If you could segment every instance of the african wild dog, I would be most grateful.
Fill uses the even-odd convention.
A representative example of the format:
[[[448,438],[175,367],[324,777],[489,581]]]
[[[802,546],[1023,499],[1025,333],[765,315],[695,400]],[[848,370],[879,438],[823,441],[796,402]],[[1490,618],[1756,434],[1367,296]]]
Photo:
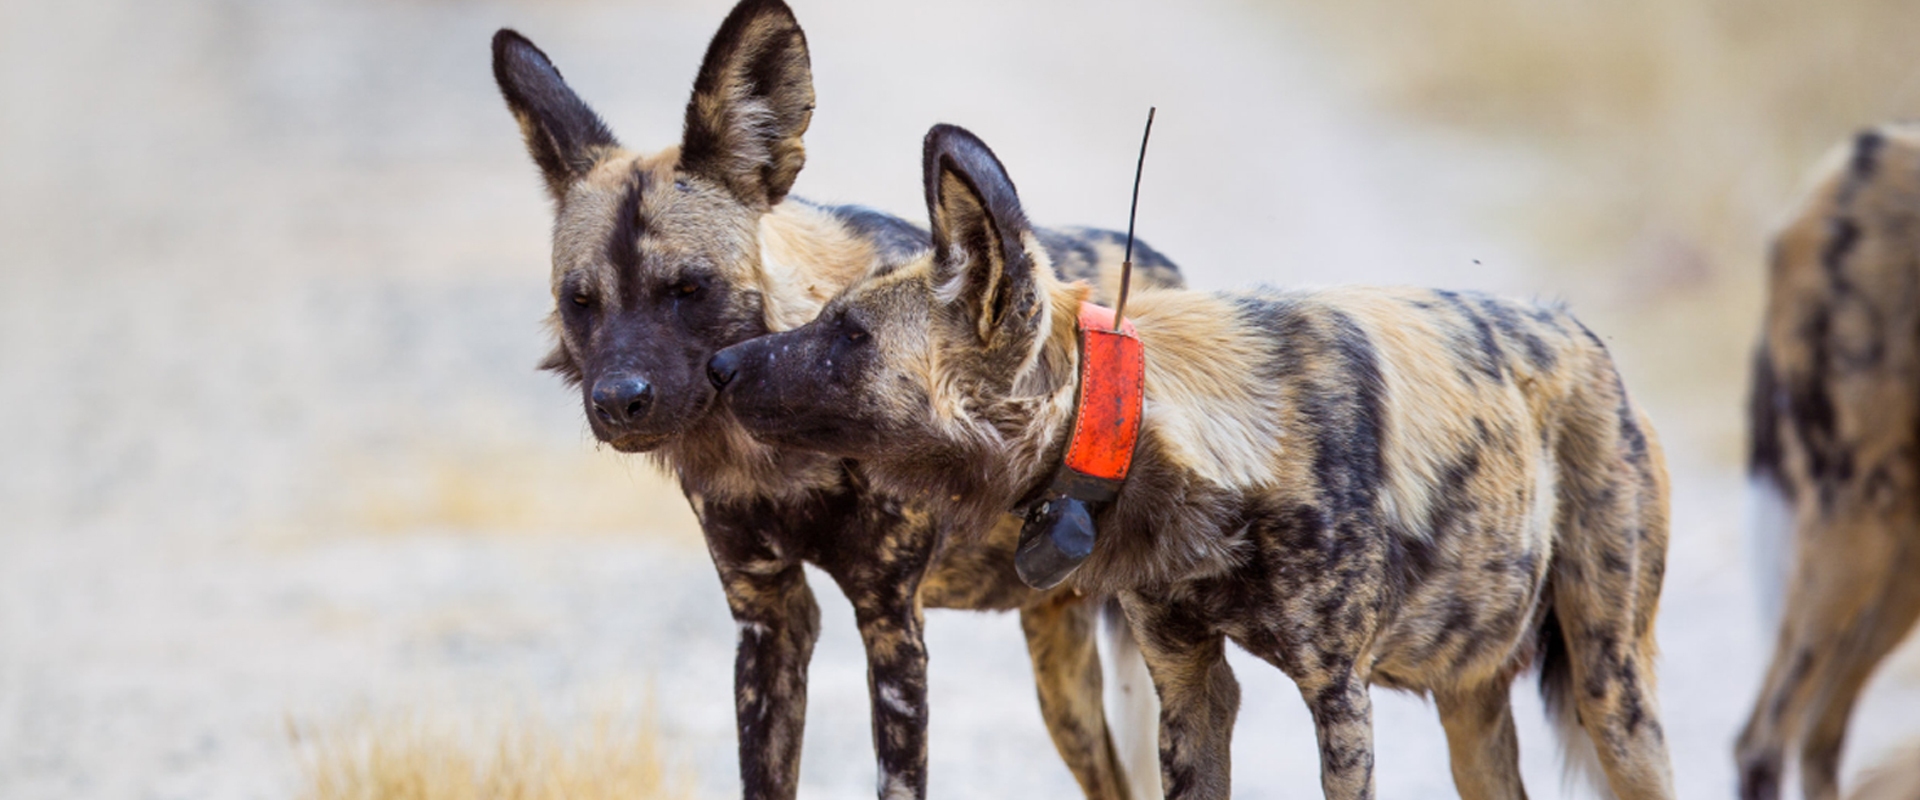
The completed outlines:
[[[1628,398],[1602,342],[1563,310],[1445,291],[1352,288],[1305,292],[1139,292],[1128,309],[1146,349],[1146,407],[1131,472],[1115,501],[1097,517],[1101,533],[1091,556],[1067,581],[1088,592],[1119,592],[1160,694],[1162,778],[1173,798],[1229,796],[1229,741],[1239,693],[1223,653],[1228,637],[1296,681],[1318,725],[1324,790],[1329,798],[1370,798],[1374,789],[1369,684],[1432,694],[1447,733],[1456,784],[1465,798],[1522,797],[1508,684],[1537,658],[1546,695],[1566,724],[1584,724],[1613,791],[1623,798],[1671,798],[1671,773],[1656,706],[1653,627],[1667,544],[1667,483],[1661,452],[1647,421]],[[859,459],[876,488],[943,499],[936,511],[961,537],[976,536],[1043,486],[1060,457],[1075,391],[1077,311],[1088,290],[1056,279],[1024,218],[1013,185],[987,147],[962,129],[937,125],[927,137],[924,168],[935,250],[911,263],[865,277],[827,304],[813,323],[723,349],[708,366],[736,418],[765,441]]]
[[[1773,243],[1769,296],[1753,374],[1750,413],[1750,474],[1756,491],[1791,531],[1792,565],[1775,651],[1761,691],[1737,746],[1743,799],[1779,798],[1788,748],[1794,748],[1806,798],[1835,799],[1842,744],[1854,702],[1877,665],[1920,619],[1920,463],[1920,125],[1891,125],[1864,132],[1830,158],[1816,186]]]
[[[1011,565],[1017,526],[965,543],[945,543],[915,497],[873,488],[850,461],[756,443],[716,406],[703,367],[720,347],[809,320],[822,302],[875,262],[907,260],[928,246],[928,233],[903,220],[858,207],[817,205],[787,196],[804,159],[802,139],[815,104],[805,38],[789,9],[777,0],[745,0],[734,9],[713,39],[696,79],[681,144],[649,155],[626,151],[538,49],[515,32],[502,30],[493,42],[494,74],[556,204],[552,274],[556,347],[544,365],[578,386],[594,436],[623,452],[646,452],[675,473],[698,516],[739,630],[735,696],[741,778],[747,798],[792,798],[797,784],[808,662],[818,629],[818,614],[801,563],[816,563],[850,598],[867,651],[881,794],[889,798],[924,796],[927,708],[921,608],[1020,609],[1048,732],[1089,797],[1130,796],[1102,710],[1093,600],[1067,590],[1039,594],[1020,584]],[[1064,274],[1113,286],[1120,257],[1117,236],[1100,230],[1041,231]],[[1138,252],[1148,282],[1179,285],[1173,265],[1149,249]]]

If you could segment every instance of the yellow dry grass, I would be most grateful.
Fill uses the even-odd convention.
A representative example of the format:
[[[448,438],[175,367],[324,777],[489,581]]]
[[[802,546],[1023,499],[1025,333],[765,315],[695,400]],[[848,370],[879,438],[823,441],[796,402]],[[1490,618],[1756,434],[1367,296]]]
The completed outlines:
[[[1304,15],[1338,35],[1350,74],[1395,109],[1539,155],[1547,171],[1523,207],[1497,210],[1566,274],[1557,278],[1608,300],[1578,310],[1618,336],[1637,384],[1676,399],[1688,418],[1664,427],[1698,433],[1712,452],[1737,453],[1746,350],[1756,329],[1766,238],[1819,154],[1863,126],[1920,112],[1920,58],[1913,57],[1913,34],[1920,29],[1920,4],[1907,0],[1470,0],[1412,3],[1395,0],[1352,0],[1342,3],[1297,3]]]
[[[326,490],[306,509],[299,524],[310,528],[388,534],[445,531],[494,534],[586,534],[645,535],[698,544],[698,525],[677,485],[646,460],[582,446],[565,450],[527,445],[476,445],[453,448],[441,444],[411,443],[376,454],[350,453],[327,464]]]
[[[638,722],[617,723],[612,715],[603,715],[582,730],[567,730],[543,720],[521,716],[490,723],[415,715],[359,722],[319,732],[289,725],[306,777],[297,795],[304,800],[676,800],[694,796],[689,785],[670,771],[649,713]]]

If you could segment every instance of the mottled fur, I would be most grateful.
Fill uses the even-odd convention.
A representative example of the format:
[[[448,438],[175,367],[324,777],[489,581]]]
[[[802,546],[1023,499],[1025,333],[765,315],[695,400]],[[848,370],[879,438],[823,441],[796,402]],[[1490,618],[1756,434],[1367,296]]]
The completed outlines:
[[[927,697],[921,608],[1019,609],[1032,653],[1042,711],[1061,754],[1089,797],[1127,798],[1126,775],[1115,760],[1100,702],[1099,663],[1093,646],[1097,603],[1069,590],[1038,594],[1020,583],[1012,570],[1013,527],[951,545],[910,495],[873,488],[854,462],[755,442],[718,406],[704,371],[709,355],[728,344],[809,321],[824,301],[877,264],[900,263],[928,248],[927,232],[902,220],[858,206],[825,206],[786,196],[804,160],[802,141],[814,103],[805,37],[788,8],[776,0],[744,0],[714,37],[693,88],[682,144],[649,154],[628,151],[569,88],[543,53],[511,30],[494,39],[494,73],[556,204],[552,273],[554,350],[544,365],[580,387],[585,414],[596,438],[623,452],[646,452],[676,475],[698,516],[739,631],[736,692],[741,777],[746,798],[792,798],[796,792],[805,708],[807,663],[818,632],[818,613],[801,565],[816,563],[851,599],[867,652],[882,797],[925,796]],[[1069,276],[1110,282],[1119,261],[1111,232],[1072,230],[1048,233]],[[1179,284],[1174,266],[1150,250],[1137,250],[1150,283]],[[616,414],[601,395],[618,395]]]
[[[1317,723],[1325,795],[1349,800],[1374,794],[1369,685],[1430,693],[1446,728],[1457,786],[1465,798],[1522,797],[1508,687],[1518,671],[1539,662],[1550,705],[1585,728],[1613,791],[1623,798],[1671,798],[1671,777],[1654,687],[1654,624],[1667,544],[1667,481],[1659,445],[1598,339],[1564,310],[1442,290],[1346,289],[1220,293],[1141,291],[1128,306],[1147,353],[1145,417],[1131,472],[1116,502],[1099,514],[1095,552],[1068,580],[1087,592],[1118,592],[1144,652],[1162,703],[1162,777],[1172,798],[1227,798],[1229,742],[1239,691],[1224,656],[1229,638],[1296,681]],[[726,401],[746,426],[768,441],[860,459],[877,488],[943,498],[936,511],[962,537],[978,535],[1048,480],[1064,444],[1075,375],[1074,316],[1087,288],[1056,279],[998,160],[968,132],[940,125],[927,136],[925,173],[935,252],[857,282],[805,326],[724,349],[711,365],[729,379]]]
[[[1796,756],[1804,795],[1815,800],[1836,798],[1841,749],[1853,704],[1880,660],[1901,641],[1920,616],[1920,461],[1920,125],[1891,125],[1864,132],[1828,159],[1817,183],[1773,244],[1767,306],[1754,368],[1751,402],[1751,471],[1755,487],[1790,515],[1791,566],[1776,647],[1762,690],[1736,748],[1743,799],[1771,800],[1780,796],[1786,757]]]

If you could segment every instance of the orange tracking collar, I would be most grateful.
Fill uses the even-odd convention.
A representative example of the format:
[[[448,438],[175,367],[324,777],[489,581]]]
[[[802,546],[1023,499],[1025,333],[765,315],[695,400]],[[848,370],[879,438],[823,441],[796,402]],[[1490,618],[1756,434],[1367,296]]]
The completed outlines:
[[[1091,502],[1103,502],[1113,498],[1128,475],[1141,423],[1144,397],[1144,352],[1131,321],[1124,321],[1116,332],[1113,309],[1083,301],[1078,318],[1079,368],[1071,436],[1060,468],[1050,489],[1055,493]]]

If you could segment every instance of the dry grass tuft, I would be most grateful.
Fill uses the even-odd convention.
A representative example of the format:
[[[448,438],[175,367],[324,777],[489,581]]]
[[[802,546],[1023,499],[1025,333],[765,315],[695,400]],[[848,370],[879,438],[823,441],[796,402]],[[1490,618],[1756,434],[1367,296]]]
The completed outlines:
[[[612,715],[603,715],[583,731],[565,731],[548,722],[519,718],[488,725],[414,715],[377,721],[369,720],[324,732],[289,726],[307,778],[298,796],[304,800],[673,800],[694,796],[686,780],[676,780],[666,764],[650,713],[637,723],[614,723]]]
[[[1539,153],[1549,167],[1525,207],[1501,211],[1567,273],[1558,279],[1606,299],[1606,309],[1584,303],[1581,312],[1617,333],[1641,384],[1695,409],[1683,427],[1705,429],[1706,444],[1724,455],[1739,451],[1738,397],[1744,383],[1745,354],[1757,325],[1765,241],[1819,154],[1863,126],[1920,112],[1920,58],[1913,58],[1913,32],[1920,29],[1920,4],[1907,0],[1697,0],[1447,0],[1429,3],[1356,0],[1340,4],[1299,3],[1300,10],[1350,44],[1351,73],[1390,104],[1421,118]]]
[[[645,461],[581,447],[565,450],[509,445],[452,447],[437,443],[409,442],[372,455],[356,453],[326,464],[329,491],[312,502],[302,521],[315,528],[391,534],[444,531],[502,534],[615,534],[627,537],[639,532],[692,544],[700,542],[697,523],[676,484]]]

